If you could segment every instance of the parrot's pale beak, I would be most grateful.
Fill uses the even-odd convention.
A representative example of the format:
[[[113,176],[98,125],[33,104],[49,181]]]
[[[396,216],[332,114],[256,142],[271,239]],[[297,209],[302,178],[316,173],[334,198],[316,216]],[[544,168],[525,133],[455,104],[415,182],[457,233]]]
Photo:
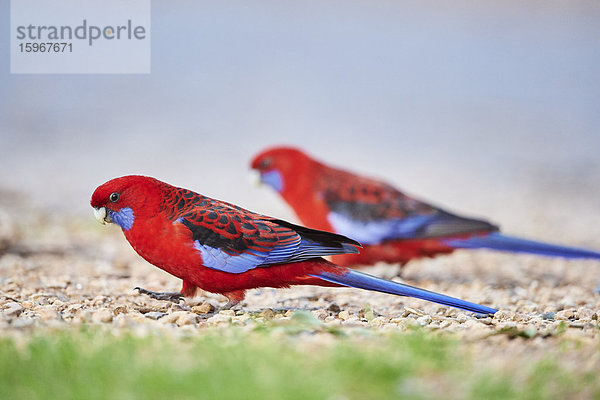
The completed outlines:
[[[110,221],[106,220],[107,215],[105,207],[94,207],[93,210],[95,218],[103,225]]]
[[[251,184],[256,187],[260,186],[262,183],[262,177],[261,173],[257,170],[254,170],[254,169],[250,171],[249,178]]]

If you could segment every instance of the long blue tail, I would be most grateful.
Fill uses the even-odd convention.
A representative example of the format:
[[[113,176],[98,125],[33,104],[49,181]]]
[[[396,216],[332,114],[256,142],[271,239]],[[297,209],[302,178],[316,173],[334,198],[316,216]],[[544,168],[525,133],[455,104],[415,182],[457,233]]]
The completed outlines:
[[[348,270],[350,271],[339,276],[333,273],[325,272],[313,275],[324,280],[345,286],[376,291],[403,296],[413,297],[461,309],[479,314],[487,315],[497,313],[496,309],[491,308],[444,295],[407,285],[390,281],[360,272],[353,270]]]
[[[504,251],[519,252],[543,255],[548,256],[556,256],[568,258],[585,258],[600,259],[600,252],[577,248],[550,244],[512,237],[503,235],[497,232],[494,232],[484,236],[477,236],[461,239],[450,239],[443,241],[447,245],[456,248],[466,248],[470,249],[483,248]]]

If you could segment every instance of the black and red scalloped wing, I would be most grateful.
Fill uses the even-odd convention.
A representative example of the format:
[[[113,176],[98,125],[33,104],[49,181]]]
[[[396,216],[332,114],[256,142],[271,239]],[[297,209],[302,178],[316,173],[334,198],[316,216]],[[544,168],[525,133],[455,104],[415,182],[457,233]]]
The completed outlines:
[[[201,253],[204,266],[232,273],[241,273],[254,268],[267,266],[273,264],[295,262],[322,256],[355,252],[358,243],[341,235],[309,229],[257,214],[231,204],[199,195],[194,196],[182,189],[182,191],[174,193],[167,207],[173,207],[177,209],[172,211],[167,208],[169,214],[174,223],[182,223],[191,233],[194,247]]]
[[[328,220],[338,233],[354,238],[364,244],[376,244],[388,239],[407,239],[450,236],[469,232],[494,231],[497,227],[481,220],[460,217],[406,195],[388,184],[331,168],[316,184],[329,208]]]

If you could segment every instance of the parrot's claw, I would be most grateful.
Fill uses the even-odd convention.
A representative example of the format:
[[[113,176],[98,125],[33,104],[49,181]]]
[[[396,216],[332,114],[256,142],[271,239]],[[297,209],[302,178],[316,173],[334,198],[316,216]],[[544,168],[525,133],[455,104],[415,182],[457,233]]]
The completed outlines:
[[[220,306],[220,310],[230,310],[239,305],[240,301],[233,301],[229,300],[226,304],[221,307]]]
[[[158,292],[150,291],[146,289],[139,287],[135,287],[134,290],[138,290],[139,294],[144,294],[154,299],[159,300],[171,301],[175,303],[179,303],[179,301],[185,296],[180,292]]]

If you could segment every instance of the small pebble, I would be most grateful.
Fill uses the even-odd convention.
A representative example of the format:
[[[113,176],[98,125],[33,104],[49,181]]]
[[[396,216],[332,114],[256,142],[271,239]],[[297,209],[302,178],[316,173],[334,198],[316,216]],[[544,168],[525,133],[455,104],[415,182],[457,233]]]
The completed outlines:
[[[554,320],[555,318],[555,313],[553,312],[544,312],[546,313],[542,314],[542,318],[545,320]]]
[[[113,314],[116,316],[120,314],[125,314],[129,311],[128,310],[126,306],[118,306],[113,309]]]
[[[338,313],[338,318],[345,321],[349,319],[350,318],[350,314],[347,310],[343,310]]]
[[[445,320],[445,321],[440,322],[439,326],[441,330],[442,329],[449,327],[452,323],[453,322],[449,320]]]
[[[177,324],[178,319],[183,316],[187,314],[187,312],[185,311],[174,311],[173,313],[172,311],[158,320],[164,324]]]
[[[155,311],[151,312],[144,314],[145,317],[153,320],[157,320],[165,316],[167,313]]]
[[[46,305],[44,304],[49,304],[48,298],[50,295],[43,293],[36,293],[31,296],[31,300],[36,303],[39,304]]]
[[[597,320],[598,318],[597,312],[593,310],[588,308],[581,308],[577,310],[577,318],[581,320]]]
[[[194,325],[198,323],[199,319],[198,315],[194,313],[187,313],[180,315],[178,319],[177,317],[176,324],[179,326]]]
[[[196,306],[191,307],[191,311],[197,314],[207,314],[211,313],[215,311],[215,307],[210,303],[206,301],[201,304]]]
[[[465,322],[469,319],[466,315],[461,313],[456,317],[456,321],[460,323],[464,323]]]
[[[334,313],[339,313],[341,309],[337,303],[331,303],[328,308],[328,311],[330,311]]]
[[[555,319],[558,320],[568,320],[574,318],[575,314],[575,311],[572,309],[567,309],[559,311],[555,314]]]
[[[268,308],[264,310],[259,314],[266,320],[270,320],[274,318],[275,317],[275,313],[272,309]]]
[[[1,307],[3,307],[2,311],[5,315],[10,316],[18,317],[21,313],[23,311],[23,307],[18,303],[14,302],[7,302]]]
[[[34,305],[33,301],[29,300],[24,300],[26,301],[21,302],[21,306],[24,308],[31,309],[35,306]]]
[[[325,318],[329,316],[329,314],[327,310],[323,309],[320,309],[312,311],[313,316],[318,319],[320,320],[324,320]]]
[[[57,320],[61,319],[61,317],[58,311],[52,306],[39,306],[34,309],[34,311],[38,316],[41,321],[45,321],[45,322],[53,320]]]
[[[387,324],[387,318],[381,316],[379,317],[375,317],[375,318],[371,320],[369,324],[372,326],[378,327],[382,327]]]
[[[53,306],[59,308],[57,307],[62,307],[65,303],[62,301],[58,299],[55,299],[52,303]]]
[[[222,324],[229,324],[232,320],[231,316],[225,314],[219,313],[211,317],[206,320],[206,324],[209,326],[217,325]]]
[[[514,320],[516,315],[515,312],[506,310],[500,310],[495,313],[493,318],[497,320]]]

